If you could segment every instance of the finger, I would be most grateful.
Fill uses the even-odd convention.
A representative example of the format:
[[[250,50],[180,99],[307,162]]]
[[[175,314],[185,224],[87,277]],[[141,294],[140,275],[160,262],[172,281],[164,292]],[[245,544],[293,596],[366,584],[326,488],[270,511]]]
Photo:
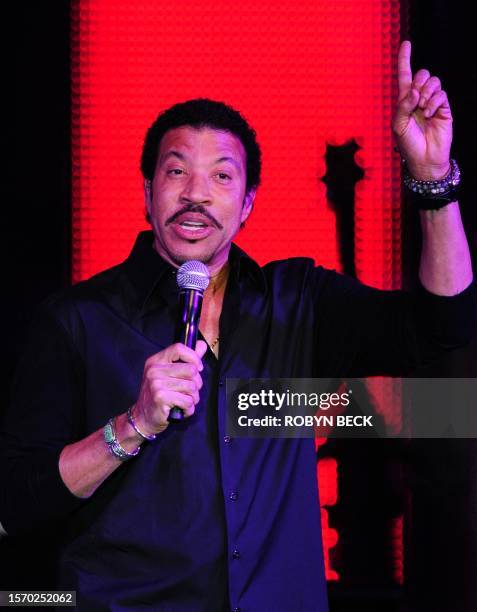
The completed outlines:
[[[203,368],[203,364],[198,354],[192,349],[181,343],[176,343],[150,357],[147,361],[151,364],[162,363],[166,362],[171,363],[179,361],[186,363],[194,363],[200,372]]]
[[[414,76],[414,78],[412,82],[412,87],[417,89],[418,91],[422,91],[421,90],[425,84],[430,78],[430,72],[426,69],[420,69]]]
[[[193,415],[195,411],[196,406],[196,402],[189,396],[184,394],[178,393],[171,391],[170,394],[168,404],[171,410],[174,407],[178,407],[182,409],[185,417],[189,417]],[[167,416],[169,416],[169,409]]]
[[[199,372],[192,379],[198,390],[199,390],[202,388],[203,384],[202,378]]]
[[[202,340],[198,340],[196,344],[195,351],[201,359],[205,354],[207,352],[208,346],[206,342]]]
[[[199,398],[198,387],[195,381],[177,378],[167,378],[154,381],[151,384],[151,391],[153,395],[162,389],[164,389],[173,391],[188,395],[192,398],[195,404],[199,402]]]
[[[194,364],[187,364],[180,362],[175,363],[148,365],[145,372],[144,376],[150,386],[161,384],[166,380],[170,378],[174,379],[175,378],[192,382],[200,389],[202,386],[202,379],[199,372]]]
[[[181,343],[177,343],[168,348],[166,351],[170,349],[170,358],[173,363],[178,361],[191,364],[195,366],[199,372],[203,370],[203,365],[200,356],[192,349],[188,347]]]
[[[188,395],[171,390],[161,389],[152,396],[155,406],[167,416],[172,408],[175,407],[181,408],[188,417],[195,411],[195,405],[193,399]]]
[[[447,95],[445,91],[441,90],[432,95],[432,96],[427,103],[426,107],[423,112],[423,113],[426,118],[430,118],[438,113],[443,115],[445,117],[451,117],[451,112],[449,103]]]
[[[412,87],[407,96],[400,101],[397,107],[393,123],[393,129],[396,134],[400,134],[405,128],[408,122],[409,117],[417,107],[419,99],[419,92]]]
[[[163,380],[166,378],[179,378],[192,381],[200,375],[195,364],[190,364],[182,362],[175,362],[171,363],[150,365],[147,372],[147,377],[151,382],[155,380]]]
[[[195,365],[200,372],[203,368],[201,359],[195,351],[181,343],[176,343],[166,349],[167,357],[170,362],[175,362],[180,361],[185,363],[189,363]]]
[[[398,75],[399,101],[407,95],[408,95],[412,82],[411,57],[411,42],[405,39],[401,44],[398,54]]]
[[[430,77],[425,84],[421,87],[420,94],[419,105],[422,109],[426,106],[427,102],[437,91],[441,90],[441,80],[437,77]]]

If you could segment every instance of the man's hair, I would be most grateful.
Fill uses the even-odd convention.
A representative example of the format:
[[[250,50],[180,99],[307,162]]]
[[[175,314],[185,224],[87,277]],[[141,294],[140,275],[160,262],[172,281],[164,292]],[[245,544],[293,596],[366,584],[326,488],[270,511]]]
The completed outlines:
[[[141,170],[145,179],[152,181],[154,174],[162,138],[167,131],[183,126],[190,126],[199,129],[205,127],[220,130],[226,130],[237,136],[241,141],[246,153],[246,193],[260,185],[261,165],[261,151],[256,138],[256,132],[248,123],[238,111],[222,102],[203,98],[199,98],[176,104],[161,113],[148,130],[145,139],[141,159]]]

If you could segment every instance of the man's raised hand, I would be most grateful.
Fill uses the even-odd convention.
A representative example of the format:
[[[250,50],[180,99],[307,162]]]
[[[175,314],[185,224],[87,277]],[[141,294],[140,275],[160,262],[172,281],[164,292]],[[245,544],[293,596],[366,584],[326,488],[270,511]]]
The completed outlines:
[[[401,156],[406,160],[410,172],[417,180],[426,180],[442,178],[449,169],[450,148],[452,141],[452,116],[446,92],[441,89],[441,81],[435,76],[431,76],[428,70],[422,68],[413,77],[411,67],[411,42],[406,40],[401,43],[398,56],[398,101],[392,125],[393,130]]]

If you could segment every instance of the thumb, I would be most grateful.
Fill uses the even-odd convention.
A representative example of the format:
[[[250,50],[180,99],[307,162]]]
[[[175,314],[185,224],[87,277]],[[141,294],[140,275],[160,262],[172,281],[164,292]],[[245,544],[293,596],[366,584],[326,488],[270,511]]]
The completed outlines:
[[[205,354],[207,350],[208,346],[206,342],[202,340],[198,340],[195,347],[195,351],[200,358],[202,358]]]

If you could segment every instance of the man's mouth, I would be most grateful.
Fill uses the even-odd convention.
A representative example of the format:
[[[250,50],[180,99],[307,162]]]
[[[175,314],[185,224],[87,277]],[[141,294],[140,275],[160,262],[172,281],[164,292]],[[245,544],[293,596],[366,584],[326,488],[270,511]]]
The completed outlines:
[[[188,221],[183,221],[179,223],[180,227],[181,227],[190,231],[199,231],[204,228],[209,226],[205,223],[204,222]]]
[[[191,240],[204,238],[211,234],[214,230],[215,226],[205,215],[198,213],[187,212],[178,215],[171,224],[177,236],[182,239]]]
[[[215,228],[220,230],[223,229],[221,224],[201,206],[198,206],[193,208],[188,207],[177,212],[166,221],[166,226],[172,224],[176,224],[190,231],[198,231],[206,227]]]

